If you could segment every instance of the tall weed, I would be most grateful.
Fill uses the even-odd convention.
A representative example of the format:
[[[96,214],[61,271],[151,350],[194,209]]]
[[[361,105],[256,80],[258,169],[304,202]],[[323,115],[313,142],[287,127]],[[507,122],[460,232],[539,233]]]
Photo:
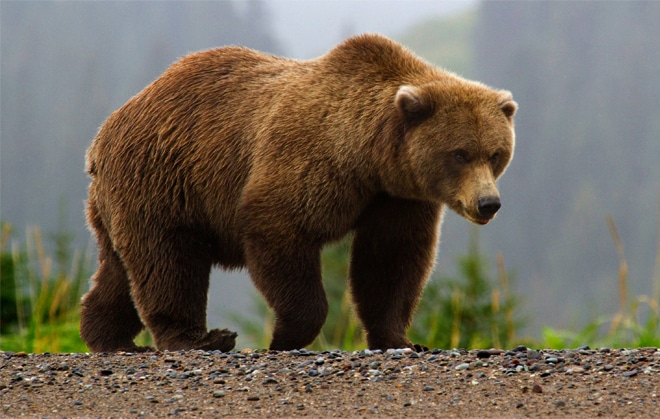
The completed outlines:
[[[559,349],[585,345],[596,347],[660,347],[660,232],[658,236],[657,251],[653,278],[651,279],[652,291],[650,295],[639,295],[631,299],[628,296],[628,265],[625,255],[624,246],[612,217],[608,215],[606,219],[607,223],[619,261],[617,283],[619,306],[616,313],[599,317],[589,323],[579,331],[559,330],[548,327],[543,329],[543,340],[541,344],[546,347]]]
[[[78,333],[80,312],[79,299],[86,288],[92,262],[90,248],[83,252],[72,250],[72,236],[65,232],[59,232],[51,236],[53,250],[48,252],[40,228],[34,227],[27,229],[24,243],[11,239],[11,226],[7,223],[3,223],[0,251],[2,255],[2,272],[3,304],[13,308],[2,312],[2,334],[0,338],[0,349],[5,350],[32,352],[62,352],[85,351],[86,347],[80,338]]]
[[[508,347],[514,344],[517,331],[526,322],[518,312],[521,299],[510,290],[510,278],[505,269],[503,259],[500,254],[497,259],[497,279],[493,279],[488,273],[488,264],[479,251],[477,230],[473,228],[467,254],[458,259],[459,271],[456,277],[433,277],[427,285],[419,305],[415,319],[409,333],[412,340],[433,348],[459,348]]]

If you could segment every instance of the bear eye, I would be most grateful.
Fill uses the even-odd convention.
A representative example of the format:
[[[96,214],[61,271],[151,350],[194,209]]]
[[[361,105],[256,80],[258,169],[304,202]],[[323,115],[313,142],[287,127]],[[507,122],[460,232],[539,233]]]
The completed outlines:
[[[500,155],[501,154],[497,152],[493,154],[490,159],[491,164],[496,165],[499,161]]]
[[[461,164],[465,164],[469,162],[469,159],[466,151],[464,150],[457,150],[453,152],[454,159],[455,159],[457,163]]]

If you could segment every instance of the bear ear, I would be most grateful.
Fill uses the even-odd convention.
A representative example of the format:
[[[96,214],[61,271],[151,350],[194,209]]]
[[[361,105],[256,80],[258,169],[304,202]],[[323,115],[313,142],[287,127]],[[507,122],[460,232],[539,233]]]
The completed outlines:
[[[422,120],[431,115],[433,111],[433,104],[429,97],[425,94],[423,90],[417,87],[408,85],[403,85],[398,90],[395,97],[395,103],[397,108],[404,116],[408,122],[418,121]]]
[[[498,97],[498,105],[508,119],[512,118],[515,114],[518,107],[517,103],[513,100],[511,92],[507,91],[500,91]]]

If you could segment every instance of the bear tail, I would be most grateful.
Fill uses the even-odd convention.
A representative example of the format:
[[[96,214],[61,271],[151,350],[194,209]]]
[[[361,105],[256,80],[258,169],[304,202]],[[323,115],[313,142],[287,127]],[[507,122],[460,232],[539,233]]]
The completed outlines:
[[[93,177],[97,174],[97,170],[96,157],[97,153],[96,152],[95,141],[87,151],[85,169],[86,173]]]

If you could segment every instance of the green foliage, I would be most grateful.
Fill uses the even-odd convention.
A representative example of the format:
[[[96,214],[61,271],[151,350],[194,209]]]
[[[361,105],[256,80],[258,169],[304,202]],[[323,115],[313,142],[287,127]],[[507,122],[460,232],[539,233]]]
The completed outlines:
[[[547,327],[543,328],[543,337],[540,347],[556,349],[573,348],[584,345],[595,347],[660,347],[660,311],[658,307],[658,300],[652,299],[645,295],[636,297],[624,310],[613,315],[603,316],[589,322],[586,326],[575,332],[569,330]]]
[[[524,324],[524,320],[517,316],[517,310],[520,304],[520,298],[510,292],[509,281],[501,257],[498,259],[500,288],[495,288],[494,281],[488,274],[488,264],[479,251],[477,230],[473,228],[468,253],[459,259],[459,275],[454,278],[450,277],[432,278],[427,285],[417,311],[413,325],[409,333],[412,341],[434,348],[480,348],[489,347],[504,348],[513,346],[517,330]]]
[[[32,352],[80,352],[88,350],[79,336],[79,301],[88,280],[91,262],[89,253],[74,252],[71,248],[72,236],[63,230],[50,237],[54,247],[53,253],[48,252],[38,228],[28,230],[24,244],[15,242],[9,248],[11,226],[4,222],[1,241],[2,269],[1,275],[3,303],[0,348],[6,350]]]

